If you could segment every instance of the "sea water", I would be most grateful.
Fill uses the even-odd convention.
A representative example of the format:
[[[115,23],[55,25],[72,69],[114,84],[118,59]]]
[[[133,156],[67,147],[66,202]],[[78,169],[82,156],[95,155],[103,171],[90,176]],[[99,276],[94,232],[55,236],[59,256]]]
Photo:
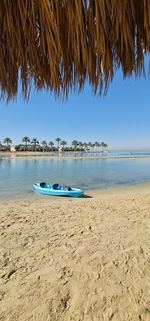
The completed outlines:
[[[78,188],[82,188],[86,190],[94,188],[103,188],[111,186],[132,184],[141,182],[150,181],[150,158],[129,158],[113,159],[109,158],[103,159],[64,159],[66,160],[56,159],[32,158],[34,159],[0,159],[0,199],[21,198],[29,196],[34,197],[35,194],[33,190],[32,184],[36,182],[41,182],[58,183],[63,185],[67,185]]]

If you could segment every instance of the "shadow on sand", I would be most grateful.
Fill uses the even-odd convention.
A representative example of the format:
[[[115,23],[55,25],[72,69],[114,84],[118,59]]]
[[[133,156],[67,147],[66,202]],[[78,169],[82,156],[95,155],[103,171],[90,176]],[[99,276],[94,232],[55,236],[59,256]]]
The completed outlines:
[[[93,198],[93,197],[89,195],[84,194],[79,197],[81,198]]]

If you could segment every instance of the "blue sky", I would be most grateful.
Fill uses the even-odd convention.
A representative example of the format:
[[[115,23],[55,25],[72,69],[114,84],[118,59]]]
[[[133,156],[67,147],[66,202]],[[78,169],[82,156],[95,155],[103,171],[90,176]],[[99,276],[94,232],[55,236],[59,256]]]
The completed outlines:
[[[5,137],[11,137],[14,144],[19,143],[23,136],[36,137],[41,141],[44,139],[48,141],[53,141],[58,137],[65,139],[69,143],[74,139],[82,141],[106,141],[111,149],[150,149],[150,78],[146,79],[142,78],[135,80],[135,76],[123,81],[121,72],[117,72],[112,84],[110,84],[107,95],[104,97],[93,96],[90,86],[87,84],[81,94],[70,94],[68,100],[64,102],[61,100],[55,99],[48,93],[44,91],[37,93],[32,90],[28,103],[25,103],[22,98],[18,98],[16,102],[7,104],[4,102],[0,102],[0,139],[2,142]]]

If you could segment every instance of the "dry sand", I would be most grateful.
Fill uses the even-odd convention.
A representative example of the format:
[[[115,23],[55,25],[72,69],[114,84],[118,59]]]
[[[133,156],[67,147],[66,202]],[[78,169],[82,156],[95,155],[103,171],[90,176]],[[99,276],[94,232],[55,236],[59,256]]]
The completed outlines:
[[[0,321],[7,321],[83,321],[109,321],[146,321],[150,320],[150,184],[130,187],[88,192],[91,198],[72,199],[44,197],[39,196],[37,200],[4,201],[0,203]]]

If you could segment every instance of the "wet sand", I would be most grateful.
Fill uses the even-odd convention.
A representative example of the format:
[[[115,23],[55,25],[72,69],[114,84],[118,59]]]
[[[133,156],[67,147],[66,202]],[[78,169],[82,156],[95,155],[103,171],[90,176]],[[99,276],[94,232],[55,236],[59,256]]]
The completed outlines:
[[[0,321],[7,321],[61,321],[109,321],[146,321],[150,320],[150,212],[150,183],[146,183],[135,186],[88,191],[87,197],[79,199],[58,198],[40,196],[33,200],[29,199],[14,201],[0,201]]]

